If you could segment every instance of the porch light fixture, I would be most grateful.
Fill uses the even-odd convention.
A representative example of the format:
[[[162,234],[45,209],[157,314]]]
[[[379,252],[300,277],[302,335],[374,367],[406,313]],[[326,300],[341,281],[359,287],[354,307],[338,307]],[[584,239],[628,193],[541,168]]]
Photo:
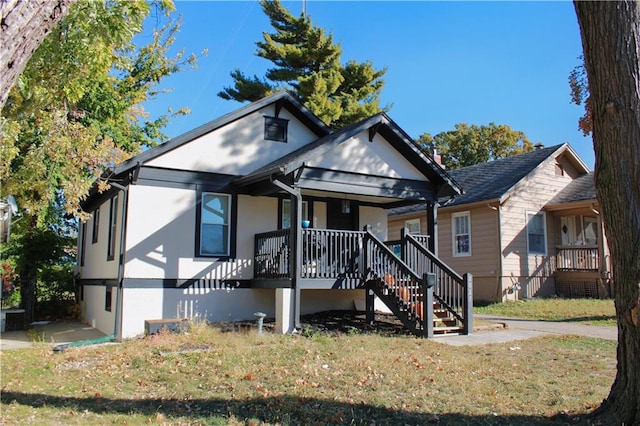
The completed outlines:
[[[346,199],[344,199],[343,201],[342,199],[341,210],[343,214],[349,214],[350,212],[350,201]]]

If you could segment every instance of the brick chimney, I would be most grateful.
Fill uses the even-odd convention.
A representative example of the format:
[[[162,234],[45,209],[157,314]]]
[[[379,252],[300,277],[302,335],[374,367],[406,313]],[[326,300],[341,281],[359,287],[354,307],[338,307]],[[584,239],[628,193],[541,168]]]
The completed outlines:
[[[441,155],[437,153],[437,151],[434,147],[433,151],[432,156],[435,162],[443,168],[443,169],[446,168],[442,161]]]

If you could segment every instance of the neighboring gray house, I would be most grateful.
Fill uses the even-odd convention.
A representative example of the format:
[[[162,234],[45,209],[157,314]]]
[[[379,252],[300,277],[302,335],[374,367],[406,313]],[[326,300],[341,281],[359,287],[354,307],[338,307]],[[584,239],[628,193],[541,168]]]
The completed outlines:
[[[444,200],[438,210],[437,227],[437,255],[453,269],[473,273],[474,283],[474,299],[481,301],[501,301],[538,296],[563,295],[602,295],[607,278],[606,245],[591,173],[588,168],[568,144],[536,149],[532,152],[449,171],[450,175],[464,188],[464,194],[448,201]],[[426,216],[422,211],[423,207],[414,205],[392,209],[389,214],[389,238],[396,238],[404,226],[414,233],[423,233]]]
[[[434,217],[438,199],[461,193],[460,187],[383,112],[337,131],[332,131],[288,92],[281,92],[248,105],[134,157],[109,172],[110,191],[91,194],[82,207],[93,217],[80,227],[78,256],[83,319],[103,331],[124,339],[144,333],[145,321],[182,318],[200,318],[215,322],[253,319],[258,310],[275,319],[277,332],[289,332],[298,322],[300,315],[330,309],[352,309],[355,305],[366,306],[368,315],[372,314],[374,293],[413,330],[421,334],[434,325],[423,311],[423,272],[398,261],[383,243],[387,237],[387,209],[402,204],[421,204]],[[464,329],[463,306],[452,301],[446,305],[456,316],[452,323]],[[453,277],[456,285],[465,286],[462,278],[444,269],[439,274]],[[390,297],[401,289],[403,298]],[[425,227],[433,229],[433,219]]]

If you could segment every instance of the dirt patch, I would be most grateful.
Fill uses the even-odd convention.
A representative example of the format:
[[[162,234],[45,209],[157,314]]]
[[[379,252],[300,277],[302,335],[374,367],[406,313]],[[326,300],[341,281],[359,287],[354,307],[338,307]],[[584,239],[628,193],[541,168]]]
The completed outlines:
[[[408,335],[413,335],[393,314],[375,313],[374,325],[367,324],[364,311],[331,310],[300,316],[300,326],[296,333],[303,335],[312,335],[318,333],[327,333],[332,335],[353,334]],[[257,328],[257,321],[238,321],[238,322],[219,324],[220,329],[224,332],[254,332]],[[264,319],[263,326],[263,332],[273,332],[276,322],[272,319]]]

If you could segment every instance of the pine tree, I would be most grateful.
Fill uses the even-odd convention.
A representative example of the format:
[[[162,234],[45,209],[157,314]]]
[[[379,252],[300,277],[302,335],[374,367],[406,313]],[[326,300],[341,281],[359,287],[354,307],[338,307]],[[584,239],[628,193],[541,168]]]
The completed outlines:
[[[258,49],[256,55],[272,62],[275,66],[267,70],[264,78],[245,76],[238,68],[231,73],[235,86],[226,88],[217,95],[225,99],[241,102],[257,100],[278,90],[286,89],[291,90],[299,96],[305,106],[331,126],[338,127],[352,123],[381,111],[379,100],[380,92],[384,84],[383,77],[387,69],[376,70],[371,62],[359,63],[351,61],[344,65],[340,62],[342,51],[340,45],[335,43],[332,35],[313,25],[311,19],[305,15],[296,18],[277,0],[272,1],[262,0],[261,4],[264,12],[269,18],[275,33],[263,33],[264,40],[256,43]]]

